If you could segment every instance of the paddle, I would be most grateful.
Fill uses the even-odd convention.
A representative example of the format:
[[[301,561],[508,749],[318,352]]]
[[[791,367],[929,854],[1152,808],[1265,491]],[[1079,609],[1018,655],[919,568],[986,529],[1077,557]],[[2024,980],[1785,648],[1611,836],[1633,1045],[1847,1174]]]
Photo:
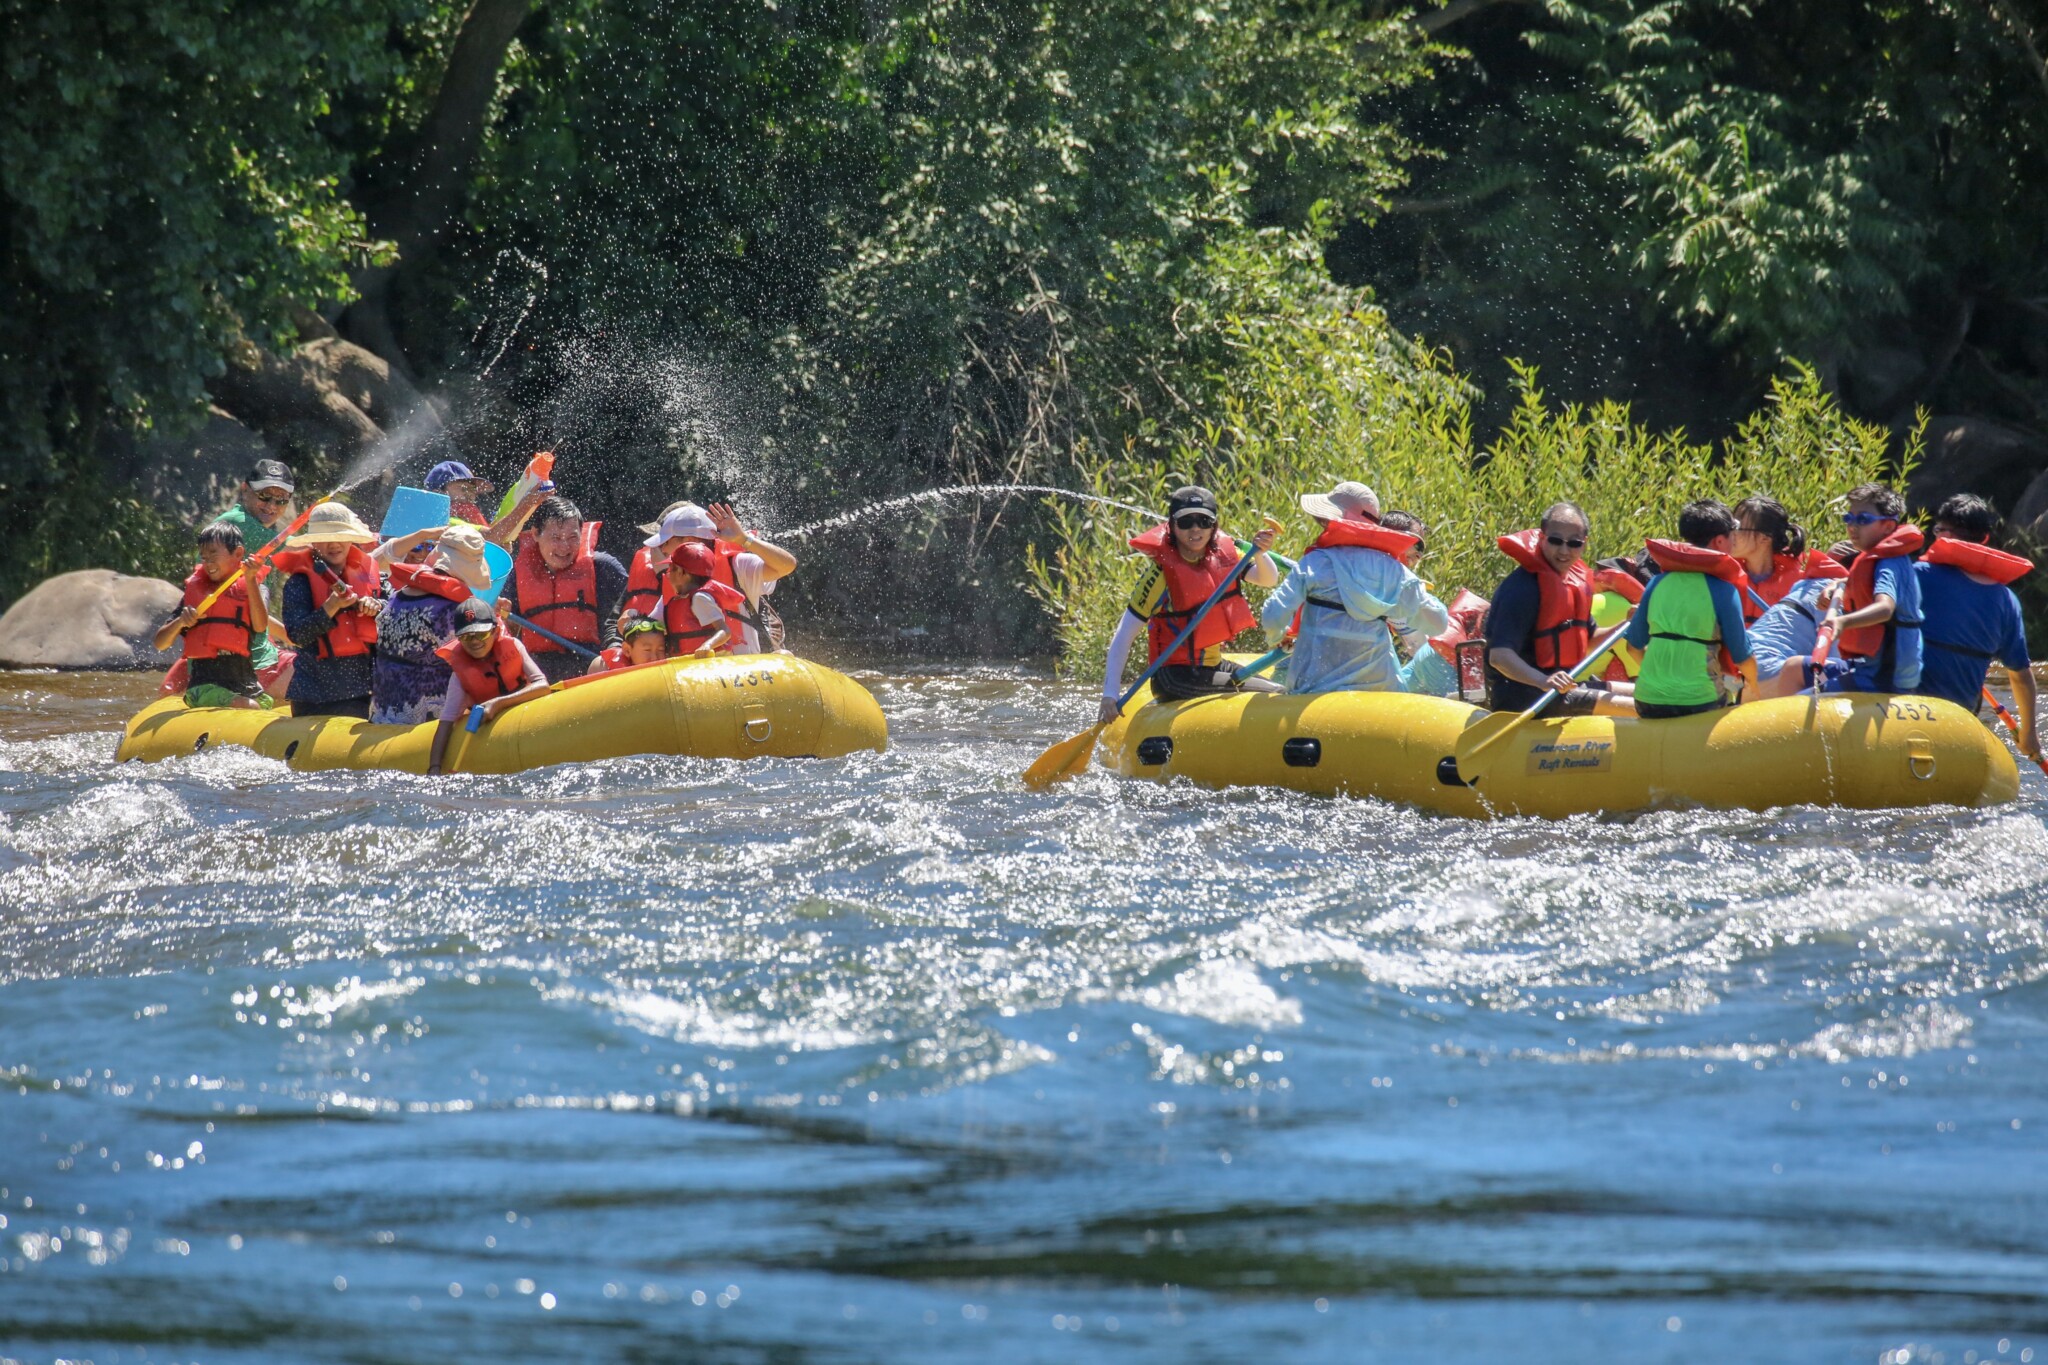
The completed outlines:
[[[1076,777],[1086,769],[1098,738],[1110,722],[1100,721],[1083,732],[1048,748],[1023,774],[1024,784],[1036,790]],[[1184,628],[1117,700],[1119,711],[1185,643],[1208,613],[1236,584],[1253,563],[1255,555],[1243,555],[1225,578],[1193,614]]]
[[[2017,741],[2022,732],[2017,718],[2002,705],[1991,692],[1987,686],[1981,689],[1982,698],[1991,705],[1997,715],[2001,719]],[[2037,757],[2032,760],[2041,768],[2044,774],[2048,774],[2048,758]]]
[[[516,613],[507,612],[507,617],[510,621],[523,629],[530,631],[578,655],[587,660],[597,658],[599,651],[566,639],[543,628]]]
[[[195,610],[201,616],[252,567],[262,566],[307,522],[313,509],[319,503],[309,503],[284,530],[277,535],[261,550],[245,558],[244,562],[216,586],[213,591],[198,604]],[[339,487],[320,502],[335,501],[364,484],[381,477],[379,473]]]
[[[1264,672],[1286,656],[1289,652],[1286,646],[1274,649],[1256,659],[1234,669],[1233,678],[1240,681]]]
[[[1453,763],[1457,780],[1467,785],[1476,785],[1483,772],[1478,770],[1478,761],[1509,735],[1540,714],[1561,695],[1555,688],[1548,688],[1531,706],[1520,713],[1491,715],[1465,730],[1460,736]],[[1568,672],[1575,682],[1608,653],[1611,646],[1623,636],[1633,618],[1634,612],[1594,644],[1580,663]]]

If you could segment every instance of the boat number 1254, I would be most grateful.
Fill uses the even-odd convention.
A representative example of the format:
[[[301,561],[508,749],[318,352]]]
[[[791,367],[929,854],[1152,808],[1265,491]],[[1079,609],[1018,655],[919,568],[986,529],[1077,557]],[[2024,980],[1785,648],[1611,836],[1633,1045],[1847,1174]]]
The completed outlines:
[[[720,679],[721,687],[749,687],[772,683],[775,676],[773,672],[759,670],[742,675]]]

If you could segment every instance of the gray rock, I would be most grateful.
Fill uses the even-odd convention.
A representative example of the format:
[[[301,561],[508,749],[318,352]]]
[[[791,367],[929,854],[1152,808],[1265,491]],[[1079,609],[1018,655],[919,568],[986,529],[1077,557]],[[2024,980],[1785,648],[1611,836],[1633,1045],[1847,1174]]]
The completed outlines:
[[[16,602],[0,618],[0,667],[78,669],[147,669],[167,667],[175,655],[156,652],[150,644],[154,631],[177,607],[183,595],[180,588],[162,580],[124,575],[100,568],[63,574],[44,581]]]
[[[2048,471],[2033,479],[2008,516],[2009,527],[2026,533],[2038,540],[2048,540]]]
[[[210,407],[205,424],[194,434],[179,437],[159,436],[108,451],[109,473],[132,484],[145,500],[196,528],[233,504],[241,481],[256,460],[276,457],[276,452],[261,436],[218,407]]]
[[[1926,435],[1926,458],[1914,474],[1906,494],[1913,506],[1931,509],[1953,493],[1966,492],[1985,497],[2002,509],[2015,509],[2029,487],[2048,466],[2048,446],[2038,434],[1989,419],[1949,415],[1929,418]]]

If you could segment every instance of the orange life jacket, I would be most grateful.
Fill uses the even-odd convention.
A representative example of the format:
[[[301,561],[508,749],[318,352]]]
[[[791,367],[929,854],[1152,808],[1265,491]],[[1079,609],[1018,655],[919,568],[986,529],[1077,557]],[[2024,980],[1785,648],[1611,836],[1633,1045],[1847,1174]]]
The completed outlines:
[[[581,548],[569,569],[558,572],[547,569],[536,542],[523,543],[514,566],[519,615],[569,641],[596,649],[601,640],[596,567],[590,552]],[[519,637],[531,653],[563,652],[563,647],[534,633],[522,630]]]
[[[627,592],[623,600],[623,610],[637,612],[644,616],[652,616],[656,611],[664,594],[663,569],[655,564],[655,549],[643,545],[633,555],[629,565]]]
[[[1782,601],[1796,583],[1806,577],[1801,558],[1781,553],[1773,553],[1770,571],[1760,578],[1746,572],[1746,581],[1751,593],[1741,594],[1745,623],[1752,622],[1761,616],[1765,609]]]
[[[1163,523],[1129,541],[1130,546],[1151,558],[1160,568],[1165,580],[1165,599],[1148,620],[1148,663],[1159,661],[1193,615],[1227,577],[1240,558],[1234,542],[1218,528],[1203,559],[1191,565],[1171,542],[1171,528]],[[1233,584],[1168,663],[1199,665],[1203,651],[1227,642],[1256,623],[1238,582]]]
[[[393,589],[408,588],[459,603],[474,595],[468,584],[452,575],[436,570],[425,564],[393,563],[387,571]]]
[[[362,599],[380,599],[383,589],[377,567],[360,545],[350,545],[342,574],[338,577],[309,549],[283,550],[273,555],[273,562],[284,571],[307,578],[315,608],[322,608],[335,586],[343,582]],[[336,614],[328,631],[319,637],[313,653],[320,659],[355,657],[369,654],[377,639],[376,617],[352,608]]]
[[[1742,562],[1727,553],[1672,540],[1646,539],[1645,546],[1661,573],[1701,573],[1728,583],[1737,589],[1739,603],[1751,581]],[[1699,640],[1698,643],[1718,645],[1721,666],[1724,672],[1733,673],[1738,668],[1724,640]],[[1652,637],[1660,634],[1652,627]],[[1678,636],[1666,638],[1694,638]]]
[[[2008,585],[2032,570],[2033,563],[2023,557],[1995,549],[1987,544],[1962,541],[1947,537],[1939,537],[1929,544],[1921,562],[1949,566],[1990,579],[1999,584]]]
[[[606,672],[614,671],[625,666],[627,657],[625,643],[610,645],[599,651],[598,658],[603,664]]]
[[[491,652],[481,659],[472,657],[458,639],[436,648],[435,654],[449,664],[471,704],[481,703],[519,690],[525,680],[525,670],[518,646],[501,629],[494,637]]]
[[[691,653],[720,629],[719,625],[705,625],[697,620],[692,605],[693,598],[699,594],[709,595],[723,612],[727,640],[713,652],[723,654],[735,653],[745,640],[743,630],[752,623],[745,597],[736,589],[714,579],[706,580],[691,594],[670,597],[662,604],[661,612],[671,652]],[[757,642],[765,648],[765,639],[757,634]]]
[[[1479,637],[1484,616],[1490,604],[1467,589],[1461,589],[1447,608],[1449,624],[1443,633],[1429,638],[1429,643],[1446,662],[1456,663],[1457,644]]]
[[[1901,525],[1874,549],[1859,553],[1849,568],[1848,581],[1843,593],[1841,612],[1846,615],[1871,605],[1875,598],[1875,578],[1880,559],[1910,555],[1920,549],[1924,541],[1920,529],[1911,525]],[[1896,615],[1890,622],[1841,632],[1836,645],[1845,658],[1869,658],[1879,656],[1885,647],[1888,635],[1897,628],[1919,629],[1919,620],[1901,620]]]
[[[183,652],[186,659],[208,659],[223,655],[250,656],[251,610],[248,595],[248,578],[245,574],[212,603],[194,625],[183,633]],[[182,606],[195,608],[219,586],[207,576],[203,567],[196,567],[184,583]]]
[[[1591,572],[1583,560],[1577,561],[1562,576],[1544,559],[1539,547],[1543,534],[1539,527],[1496,538],[1499,549],[1537,579],[1540,593],[1538,616],[1531,640],[1532,666],[1545,674],[1573,668],[1585,658],[1591,642],[1593,585]]]
[[[1645,584],[1631,573],[1618,569],[1602,567],[1595,570],[1593,580],[1596,591],[1610,592],[1622,597],[1633,605],[1641,602],[1645,589]]]

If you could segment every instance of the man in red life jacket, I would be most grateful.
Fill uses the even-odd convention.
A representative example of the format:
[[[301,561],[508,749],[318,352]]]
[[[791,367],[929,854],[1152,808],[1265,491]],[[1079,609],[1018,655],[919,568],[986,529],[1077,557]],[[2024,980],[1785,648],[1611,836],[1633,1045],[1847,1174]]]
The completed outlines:
[[[1597,679],[1574,682],[1568,672],[1586,657],[1592,638],[1593,575],[1583,556],[1589,537],[1589,519],[1575,503],[1558,502],[1546,510],[1537,528],[1497,538],[1498,547],[1520,566],[1505,577],[1493,595],[1487,621],[1489,683],[1493,710],[1526,710],[1549,688],[1562,694],[1550,713],[1628,713],[1628,684]]]
[[[609,553],[585,551],[582,512],[569,500],[554,495],[539,505],[531,538],[523,537],[514,558],[514,570],[502,596],[511,611],[546,631],[595,652],[617,641],[615,623],[626,591],[627,573]],[[552,682],[582,675],[588,659],[532,631],[517,627],[520,639]]]
[[[437,652],[452,671],[430,752],[428,775],[441,774],[453,728],[472,706],[482,708],[480,723],[488,723],[512,707],[546,694],[551,686],[526,648],[503,631],[491,606],[479,598],[471,597],[458,605],[455,638]]]
[[[743,595],[717,579],[717,552],[703,541],[685,540],[671,554],[667,577],[669,593],[659,608],[669,652],[677,655],[752,654],[763,652],[763,637]]]
[[[1915,566],[1920,585],[1924,633],[1920,693],[1944,698],[1976,713],[1990,663],[2002,664],[2020,726],[2015,741],[2025,756],[2038,759],[2042,750],[2037,733],[2038,700],[2019,602],[2009,585],[2034,568],[2028,559],[1993,548],[1989,543],[2000,522],[1996,511],[1981,498],[1962,493],[1945,500],[1933,517],[1934,539]]]
[[[1299,504],[1322,528],[1287,578],[1263,605],[1259,616],[1269,645],[1277,645],[1298,618],[1299,632],[1289,660],[1288,692],[1299,694],[1341,691],[1401,691],[1402,673],[1390,630],[1410,632],[1418,643],[1448,628],[1448,612],[1404,562],[1420,546],[1420,537],[1383,526],[1375,492],[1360,482],[1342,482],[1328,493],[1303,494]]]
[[[202,528],[197,535],[198,563],[185,582],[181,610],[155,632],[154,647],[162,652],[181,636],[187,669],[185,705],[270,709],[273,703],[258,678],[252,660],[252,642],[265,638],[270,623],[262,591],[244,574],[216,597],[216,589],[242,566],[246,554],[238,527],[220,520]],[[202,616],[198,606],[209,597],[215,598]]]
[[[632,558],[624,609],[652,615],[663,597],[667,563],[676,548],[687,541],[703,542],[717,554],[717,580],[745,596],[749,611],[760,618],[755,624],[767,642],[766,648],[781,649],[783,637],[781,621],[766,600],[777,581],[795,571],[797,560],[787,549],[758,538],[744,528],[730,505],[714,503],[707,509],[690,502],[679,502],[666,509],[660,521],[642,526],[649,536]]]
[[[1168,522],[1135,538],[1129,543],[1153,562],[1129,600],[1110,646],[1099,713],[1104,722],[1114,718],[1130,647],[1141,629],[1148,634],[1148,663],[1159,658],[1237,562],[1242,550],[1219,529],[1219,505],[1213,493],[1199,486],[1186,486],[1170,494]],[[1279,690],[1262,678],[1237,682],[1223,660],[1223,645],[1256,623],[1240,589],[1244,580],[1268,589],[1279,584],[1279,572],[1268,553],[1280,527],[1270,521],[1248,542],[1254,561],[1243,577],[1203,619],[1193,635],[1152,677],[1152,694],[1167,701],[1235,690]]]

